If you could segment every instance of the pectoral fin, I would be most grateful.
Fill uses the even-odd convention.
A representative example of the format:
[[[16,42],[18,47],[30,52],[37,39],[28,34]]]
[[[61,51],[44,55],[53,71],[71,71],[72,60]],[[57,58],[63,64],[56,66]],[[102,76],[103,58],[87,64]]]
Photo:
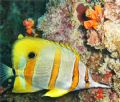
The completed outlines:
[[[59,97],[64,95],[68,93],[70,91],[62,89],[55,89],[57,88],[50,90],[42,96],[55,97]]]

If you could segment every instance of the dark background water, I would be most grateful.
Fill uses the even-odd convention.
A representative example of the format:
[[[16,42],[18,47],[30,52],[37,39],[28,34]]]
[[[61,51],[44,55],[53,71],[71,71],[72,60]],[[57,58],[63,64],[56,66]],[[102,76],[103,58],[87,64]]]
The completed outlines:
[[[17,37],[19,33],[23,33],[24,35],[25,31],[25,30],[23,26],[23,23],[22,23],[24,19],[29,18],[33,18],[37,23],[37,20],[40,16],[44,14],[46,10],[46,5],[49,0],[0,0],[0,62],[2,62],[10,66],[11,66],[11,57],[12,45],[17,38]]]

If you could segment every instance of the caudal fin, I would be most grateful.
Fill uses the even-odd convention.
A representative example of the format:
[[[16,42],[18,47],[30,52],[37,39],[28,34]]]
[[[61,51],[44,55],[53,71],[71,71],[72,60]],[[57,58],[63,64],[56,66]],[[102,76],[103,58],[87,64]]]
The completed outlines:
[[[96,82],[92,81],[94,82],[91,82],[91,87],[96,87],[107,88],[111,88],[111,85],[107,85]]]
[[[92,78],[90,73],[89,71],[89,75],[90,87],[96,87],[107,88],[111,88],[113,86],[110,85],[102,84],[98,82],[95,82]]]
[[[0,64],[0,86],[2,86],[6,81],[8,79],[12,77],[14,77],[13,69],[1,63]]]

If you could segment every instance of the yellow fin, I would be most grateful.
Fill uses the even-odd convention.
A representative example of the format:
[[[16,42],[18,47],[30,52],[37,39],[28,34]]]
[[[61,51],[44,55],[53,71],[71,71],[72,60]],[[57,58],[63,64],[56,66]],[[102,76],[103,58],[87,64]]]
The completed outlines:
[[[55,89],[57,88],[50,90],[42,96],[55,97],[59,97],[64,95],[68,93],[70,91],[62,89]]]
[[[71,48],[73,47],[69,44],[65,44],[59,43],[61,46],[70,50],[76,54],[77,55],[79,55],[78,51],[74,48]]]
[[[20,39],[24,38],[23,34],[19,34],[18,37],[18,39]]]

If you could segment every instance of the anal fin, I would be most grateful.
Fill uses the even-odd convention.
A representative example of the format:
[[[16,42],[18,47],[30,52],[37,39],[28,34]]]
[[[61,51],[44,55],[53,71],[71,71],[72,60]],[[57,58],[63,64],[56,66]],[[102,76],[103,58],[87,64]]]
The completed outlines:
[[[50,90],[42,96],[55,97],[59,97],[64,95],[68,93],[69,91],[68,90],[60,89],[55,88],[55,89]]]

